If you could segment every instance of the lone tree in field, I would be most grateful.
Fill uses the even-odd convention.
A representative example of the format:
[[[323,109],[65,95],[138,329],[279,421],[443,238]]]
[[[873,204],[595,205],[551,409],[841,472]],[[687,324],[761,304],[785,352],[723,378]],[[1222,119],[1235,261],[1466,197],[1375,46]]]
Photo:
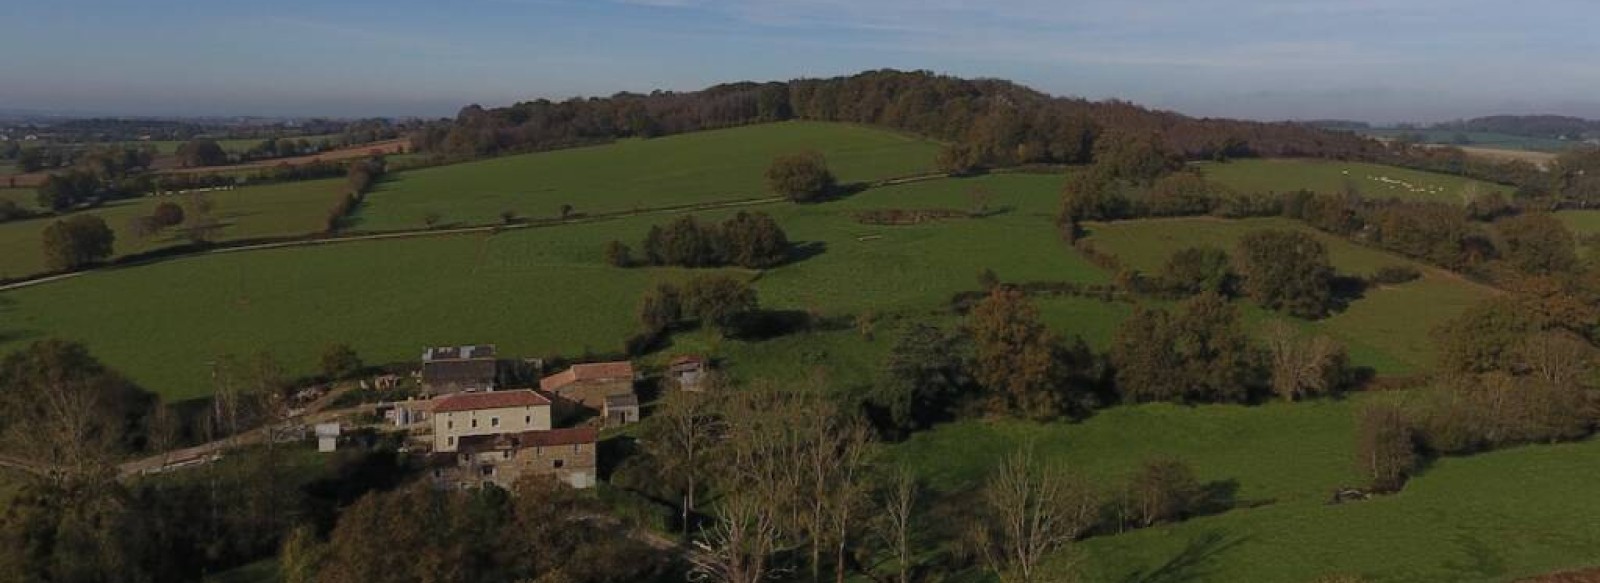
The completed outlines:
[[[629,267],[633,264],[632,251],[630,247],[618,240],[612,240],[607,243],[604,249],[604,259],[607,264],[616,267]]]
[[[1200,501],[1203,491],[1202,487],[1191,468],[1180,460],[1171,458],[1148,461],[1139,472],[1134,475],[1129,484],[1128,498],[1130,517],[1139,525],[1147,527],[1158,523],[1176,520],[1191,512]]]
[[[774,160],[766,173],[769,189],[775,194],[800,203],[819,201],[831,194],[836,185],[836,180],[829,170],[824,157],[819,153],[811,151],[803,153],[780,156]]]
[[[185,214],[182,207],[176,203],[168,201],[158,205],[151,216],[154,220],[156,224],[163,228],[170,227],[174,227],[183,224],[185,218]]]
[[[93,215],[77,215],[64,220],[58,220],[44,230],[42,235],[46,264],[52,270],[73,270],[110,257],[113,252],[115,234],[100,217]]]
[[[1331,285],[1334,273],[1326,248],[1319,240],[1305,233],[1283,230],[1264,230],[1248,233],[1242,238],[1235,255],[1242,281],[1241,290],[1254,301],[1265,308],[1282,311],[1304,318],[1319,318],[1327,315],[1333,304]]]

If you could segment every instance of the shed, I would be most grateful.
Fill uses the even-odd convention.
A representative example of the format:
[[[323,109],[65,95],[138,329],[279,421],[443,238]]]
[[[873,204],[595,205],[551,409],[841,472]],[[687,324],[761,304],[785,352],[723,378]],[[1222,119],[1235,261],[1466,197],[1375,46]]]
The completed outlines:
[[[324,423],[315,425],[315,433],[318,439],[318,452],[336,452],[338,438],[341,434],[341,427],[339,423]]]
[[[620,426],[638,422],[640,411],[638,398],[634,393],[607,396],[604,401],[603,414],[607,426]]]

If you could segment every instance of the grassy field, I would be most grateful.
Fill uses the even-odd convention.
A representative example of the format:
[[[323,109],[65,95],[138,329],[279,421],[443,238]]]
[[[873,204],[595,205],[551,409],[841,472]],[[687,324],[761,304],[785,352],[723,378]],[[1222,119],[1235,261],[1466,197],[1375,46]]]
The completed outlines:
[[[0,188],[0,200],[10,201],[21,207],[31,209],[37,208],[37,193],[35,189],[25,188]]]
[[[1367,129],[1359,131],[1360,134],[1379,138],[1394,138],[1404,134],[1421,135],[1427,143],[1542,152],[1561,152],[1576,146],[1575,142],[1546,138],[1538,138],[1491,132],[1461,132],[1442,130]],[[1466,144],[1457,144],[1458,136],[1464,136],[1468,139]]]
[[[930,171],[937,145],[904,135],[850,125],[794,122],[703,132],[649,140],[631,140],[608,145],[508,157],[403,173],[378,188],[359,217],[357,228],[378,230],[420,227],[428,213],[438,213],[444,223],[494,223],[509,209],[524,217],[549,217],[558,214],[561,204],[571,204],[576,212],[591,213],[767,197],[763,174],[774,156],[813,149],[824,153],[834,174],[843,182],[862,181]]]
[[[1428,582],[1507,581],[1564,568],[1600,563],[1600,511],[1582,485],[1600,480],[1600,441],[1574,444],[1538,446],[1438,461],[1409,483],[1402,493],[1359,503],[1329,506],[1314,496],[1260,508],[1232,512],[1123,535],[1091,539],[1082,546],[1087,581],[1229,581],[1304,582],[1329,573],[1361,575],[1374,582]],[[1267,439],[1285,438],[1291,431]]]
[[[242,153],[262,143],[267,138],[246,138],[242,139],[217,139],[217,143],[225,150],[231,153]],[[178,148],[188,141],[182,140],[154,140],[146,141],[127,142],[123,145],[136,146],[150,145],[157,149],[158,154],[165,155],[175,154]],[[290,139],[298,140],[302,138],[314,144],[325,139],[338,139],[341,134],[325,134],[323,135],[299,136],[291,136]]]
[[[1430,370],[1437,358],[1431,330],[1493,293],[1487,288],[1391,254],[1355,245],[1285,219],[1224,220],[1207,218],[1161,219],[1088,225],[1090,240],[1098,249],[1118,255],[1126,266],[1150,273],[1157,272],[1172,253],[1187,246],[1210,245],[1231,251],[1244,233],[1263,228],[1292,229],[1310,233],[1325,242],[1335,269],[1344,274],[1363,276],[1390,265],[1410,265],[1424,272],[1424,278],[1404,284],[1370,289],[1346,309],[1326,319],[1310,323],[1288,319],[1308,329],[1324,332],[1345,344],[1356,364],[1370,367],[1383,374],[1406,374]],[[1246,308],[1247,321],[1257,326],[1281,317],[1253,308]]]
[[[208,193],[215,204],[214,214],[223,225],[216,240],[309,234],[321,230],[328,211],[340,197],[342,180],[319,180],[253,187]],[[100,216],[116,233],[115,250],[118,256],[148,251],[183,243],[177,232],[167,232],[142,240],[132,233],[131,223],[137,217],[150,214],[164,199],[182,202],[182,198],[143,197],[136,199],[116,201],[101,207],[79,212]],[[0,224],[0,278],[25,276],[45,271],[41,242],[41,232],[56,219],[47,217]]]
[[[1572,233],[1579,236],[1600,234],[1600,210],[1572,210],[1554,213]]]
[[[311,373],[322,346],[335,342],[351,342],[369,362],[410,361],[425,344],[496,342],[505,354],[535,356],[615,351],[635,329],[634,308],[641,291],[659,279],[684,277],[683,269],[612,269],[601,262],[601,248],[612,237],[637,242],[651,225],[670,217],[646,216],[597,223],[464,236],[348,244],[189,258],[90,276],[1,294],[0,336],[16,343],[49,335],[81,339],[101,358],[150,388],[179,399],[207,394],[207,363],[221,354],[271,350],[296,373]],[[865,193],[846,201],[811,206],[767,205],[794,240],[819,252],[814,256],[764,273],[757,282],[763,305],[776,310],[809,310],[844,317],[869,310],[887,317],[945,314],[952,294],[977,288],[976,273],[991,267],[1008,280],[1104,281],[1107,276],[1059,243],[1048,220],[1022,212],[912,227],[868,227],[854,222],[851,212],[874,205],[901,206],[925,188],[934,193],[980,184],[994,187],[996,203],[1022,208],[1054,195],[1054,180],[992,177],[952,185],[933,182]],[[758,343],[728,343],[722,350],[760,360],[783,358],[782,339]],[[715,221],[731,211],[702,215]]]
[[[1510,187],[1460,177],[1365,163],[1318,160],[1249,159],[1229,162],[1200,164],[1207,177],[1242,192],[1284,192],[1303,189],[1326,193],[1344,192],[1347,184],[1354,185],[1366,198],[1379,199],[1398,198],[1464,204],[1479,195],[1495,192],[1510,194]]]

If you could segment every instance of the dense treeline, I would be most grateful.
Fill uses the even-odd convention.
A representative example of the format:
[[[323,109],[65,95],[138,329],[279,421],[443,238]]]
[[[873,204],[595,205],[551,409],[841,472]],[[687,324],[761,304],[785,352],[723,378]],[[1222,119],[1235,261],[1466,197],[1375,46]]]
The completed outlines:
[[[1576,117],[1552,115],[1496,115],[1434,124],[1432,128],[1440,130],[1468,132],[1488,132],[1530,137],[1556,139],[1575,139],[1600,132],[1600,122]]]
[[[1057,98],[1008,82],[988,79],[968,80],[928,73],[885,70],[829,79],[800,79],[788,82],[727,84],[687,93],[618,94],[608,98],[574,99],[562,102],[539,100],[496,109],[468,106],[449,122],[433,124],[411,136],[416,150],[460,158],[558,148],[630,137],[651,137],[761,122],[797,119],[875,124],[928,136],[952,144],[941,156],[941,166],[954,171],[1029,163],[1082,163],[1092,161],[1098,141],[1105,136],[1153,137],[1162,147],[1186,159],[1214,159],[1241,156],[1304,156],[1355,157],[1374,154],[1381,146],[1358,136],[1319,130],[1307,125],[1190,118],[1175,113],[1155,111],[1124,102]]]

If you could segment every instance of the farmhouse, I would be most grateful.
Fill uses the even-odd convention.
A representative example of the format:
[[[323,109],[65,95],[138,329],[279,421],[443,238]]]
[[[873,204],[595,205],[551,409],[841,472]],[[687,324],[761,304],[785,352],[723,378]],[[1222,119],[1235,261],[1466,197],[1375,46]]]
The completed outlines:
[[[495,390],[498,374],[495,345],[464,345],[425,348],[422,357],[421,383],[423,392],[430,395],[441,395],[465,392]]]
[[[466,489],[492,484],[509,489],[524,476],[552,476],[575,488],[589,488],[595,485],[597,461],[596,456],[598,431],[592,427],[573,428],[463,437],[454,453],[436,453],[430,457],[431,475],[436,487]]]
[[[636,379],[634,368],[630,362],[621,361],[575,365],[560,373],[541,379],[541,388],[545,393],[554,395],[566,401],[596,410],[603,410],[607,396],[633,395],[633,385]]]
[[[704,357],[692,355],[685,355],[674,358],[668,365],[668,378],[681,390],[696,391],[701,390],[708,368],[708,362]]]
[[[465,393],[446,396],[433,401],[432,414],[435,452],[455,452],[464,438],[549,430],[551,426],[551,400],[532,390],[523,390]]]

